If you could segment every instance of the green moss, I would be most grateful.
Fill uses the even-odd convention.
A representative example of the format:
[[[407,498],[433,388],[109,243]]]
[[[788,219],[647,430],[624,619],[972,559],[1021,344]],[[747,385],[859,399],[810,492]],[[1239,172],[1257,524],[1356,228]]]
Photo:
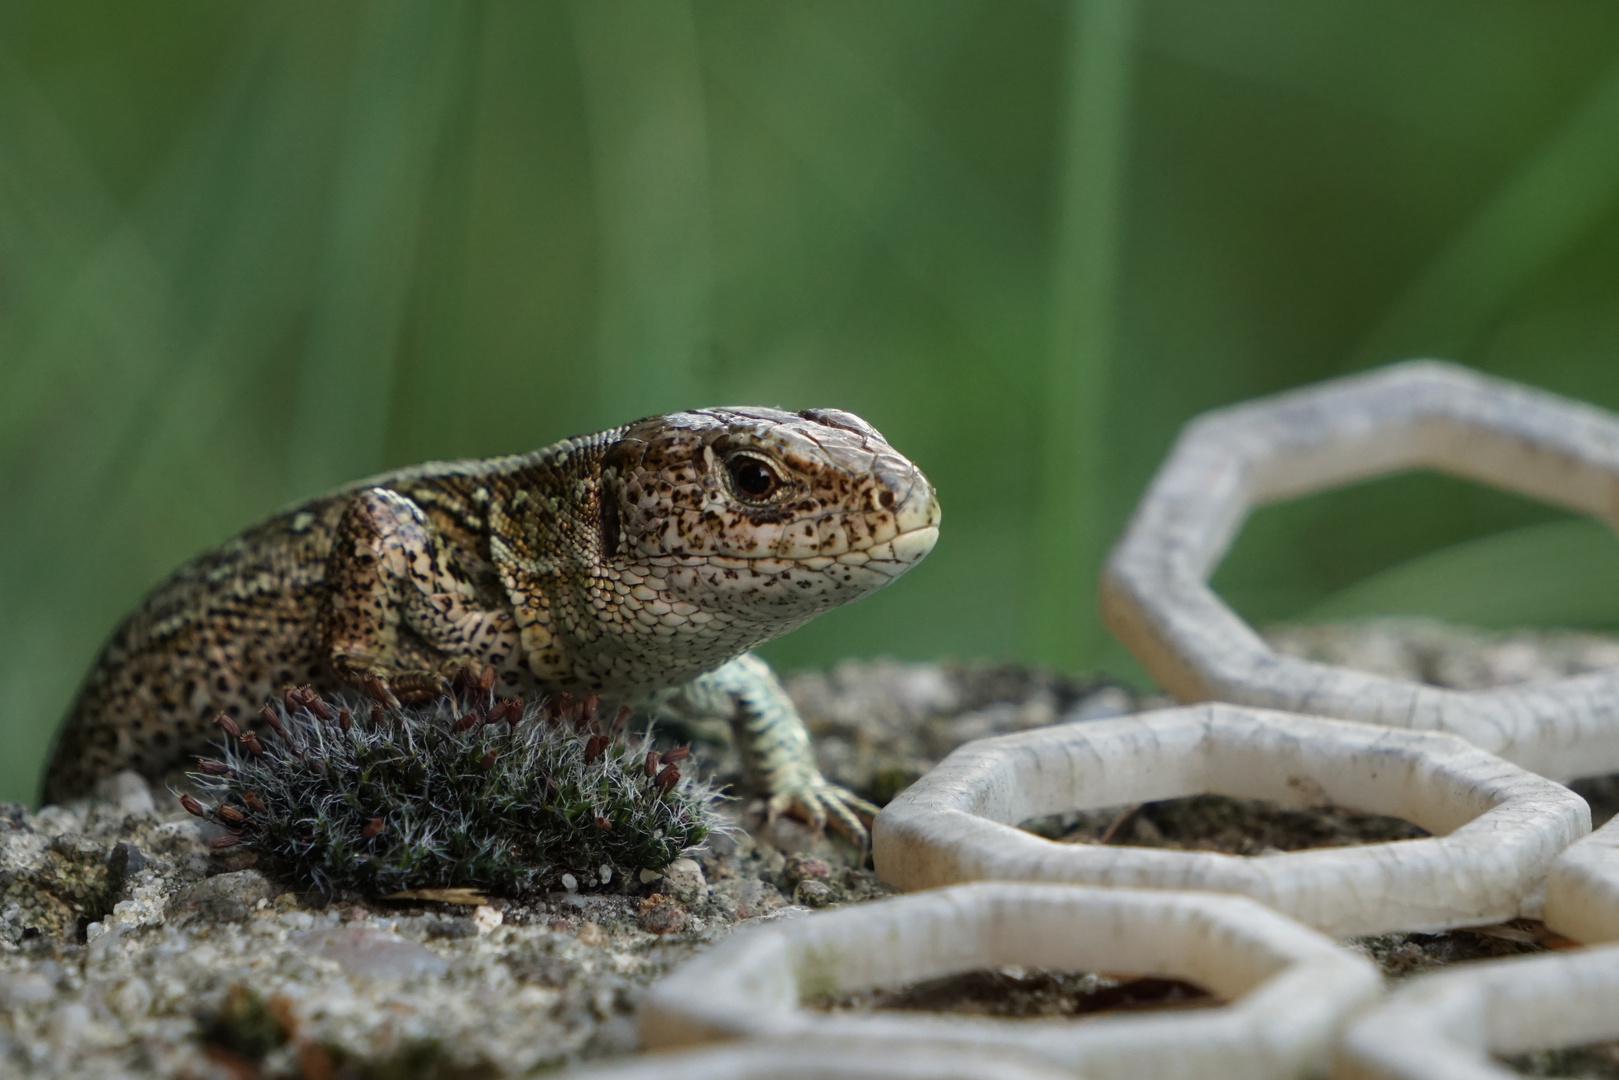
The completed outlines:
[[[565,872],[587,883],[604,864],[622,872],[661,867],[703,841],[716,825],[710,788],[681,774],[678,751],[655,755],[647,738],[623,735],[623,715],[606,731],[597,723],[594,698],[576,702],[564,697],[539,705],[496,699],[473,679],[462,679],[458,689],[419,706],[326,700],[305,689],[289,691],[283,703],[266,707],[264,730],[235,735],[227,722],[222,760],[205,759],[191,776],[218,804],[190,809],[233,830],[225,840],[266,854],[289,875],[319,892],[349,889],[373,895],[423,888],[471,887],[508,896],[556,886]]]

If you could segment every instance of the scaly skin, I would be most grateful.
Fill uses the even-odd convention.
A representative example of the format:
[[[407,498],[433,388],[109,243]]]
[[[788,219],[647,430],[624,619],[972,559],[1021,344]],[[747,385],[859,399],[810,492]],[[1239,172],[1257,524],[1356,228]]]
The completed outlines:
[[[99,775],[128,767],[156,777],[209,745],[221,710],[245,725],[273,692],[304,682],[323,690],[366,685],[373,676],[403,699],[427,693],[464,664],[493,666],[510,694],[598,691],[605,701],[730,720],[753,778],[769,796],[771,813],[793,812],[819,828],[827,822],[859,842],[873,808],[820,776],[803,723],[768,667],[748,651],[832,607],[866,595],[904,573],[934,546],[940,514],[927,479],[863,420],[841,411],[721,408],[656,417],[517,457],[427,465],[377,477],[279,513],[181,568],[120,625],[92,668],[58,738],[44,787],[47,801],[83,794]]]

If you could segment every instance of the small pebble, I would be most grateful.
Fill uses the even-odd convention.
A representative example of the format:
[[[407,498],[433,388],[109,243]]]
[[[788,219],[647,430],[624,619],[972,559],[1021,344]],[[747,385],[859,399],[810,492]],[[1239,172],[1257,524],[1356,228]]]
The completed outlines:
[[[702,867],[694,859],[682,858],[669,863],[663,870],[663,884],[659,887],[661,891],[688,905],[699,903],[707,898],[709,889]]]
[[[12,971],[0,973],[0,1004],[9,1010],[49,1001],[55,996],[54,980],[41,972]]]
[[[687,913],[683,907],[663,895],[655,893],[642,900],[639,922],[641,929],[649,933],[662,935],[675,933],[684,928],[687,920]]]
[[[222,922],[243,920],[257,907],[257,901],[272,895],[272,887],[264,875],[254,869],[215,875],[179,890],[168,900],[167,911],[171,918],[193,912],[207,920]]]
[[[472,921],[479,935],[487,935],[503,924],[503,913],[497,908],[487,905],[481,905],[475,909]]]
[[[351,926],[343,929],[327,930],[308,930],[292,935],[292,940],[307,951],[336,962],[349,974],[380,978],[401,977],[426,974],[443,976],[448,970],[448,963],[423,947],[396,934],[357,926]]]
[[[599,925],[593,921],[586,921],[579,928],[577,935],[578,940],[583,944],[591,946],[598,945],[604,940],[604,935]]]
[[[134,976],[121,983],[107,998],[108,1003],[125,1022],[133,1022],[145,1016],[151,1008],[154,997],[153,991],[147,981],[138,976]]]
[[[147,816],[155,815],[156,807],[148,782],[139,773],[129,770],[123,770],[101,780],[97,786],[97,795],[115,803],[123,813]]]
[[[291,931],[301,931],[308,930],[314,926],[315,920],[313,913],[306,911],[282,912],[277,919],[280,925]]]
[[[823,879],[831,876],[832,870],[829,864],[822,859],[805,855],[791,855],[784,862],[783,873],[789,882],[795,883],[812,879]]]
[[[838,899],[834,890],[826,881],[812,878],[801,881],[794,891],[794,901],[812,908],[818,908],[826,906]]]

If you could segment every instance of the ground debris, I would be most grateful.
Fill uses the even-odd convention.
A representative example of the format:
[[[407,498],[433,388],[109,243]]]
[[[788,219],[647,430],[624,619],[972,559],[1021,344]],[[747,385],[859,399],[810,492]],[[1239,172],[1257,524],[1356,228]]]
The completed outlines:
[[[1619,1080],[1619,1041],[1609,1041],[1564,1048],[1535,1050],[1513,1055],[1497,1055],[1496,1061],[1526,1076],[1556,1078],[1560,1080]]]
[[[1094,843],[1215,852],[1245,856],[1260,856],[1289,851],[1414,839],[1431,835],[1426,830],[1402,819],[1331,806],[1288,808],[1268,800],[1234,798],[1217,795],[1194,796],[1043,817],[1023,824],[1022,828],[1053,840],[1071,843]]]
[[[785,819],[769,823],[756,799],[723,804],[734,830],[664,867],[616,867],[569,875],[562,888],[526,897],[440,895],[389,900],[303,893],[242,849],[210,849],[219,827],[186,814],[165,785],[147,785],[131,774],[106,783],[95,799],[32,813],[17,805],[0,807],[0,1074],[45,1077],[199,1076],[505,1077],[631,1051],[635,1045],[634,1012],[651,982],[736,926],[891,896],[854,848]],[[1008,665],[878,663],[850,663],[786,680],[815,734],[821,767],[829,778],[882,802],[968,739],[1062,721],[1098,719],[1165,704],[1102,680],[1074,680]],[[1197,797],[1053,818],[1048,829],[1069,839],[1165,845],[1248,854],[1416,836],[1405,823],[1337,808],[1291,809],[1247,800]],[[1196,1001],[1183,987],[1101,973],[1002,971],[952,976],[879,999],[853,997],[837,1006],[951,1008],[1003,1016],[1074,1015],[1101,1007],[1165,1006]],[[1389,935],[1356,943],[1396,977],[1443,964],[1555,947],[1536,923],[1440,933]],[[1449,638],[1423,627],[1420,651],[1433,677],[1477,670],[1460,655],[1496,640],[1464,631]],[[693,757],[718,782],[734,782],[739,768],[728,746],[713,742]],[[1336,649],[1326,629],[1311,631],[1311,649]],[[1400,635],[1397,625],[1371,631],[1350,626],[1345,635]],[[1612,779],[1575,789],[1619,792]],[[1558,674],[1576,660],[1546,660]]]
[[[919,982],[895,989],[880,989],[824,997],[805,1002],[809,1007],[832,1011],[881,1009],[938,1012],[954,1012],[1018,1019],[1046,1019],[1114,1012],[1209,1007],[1225,1003],[1195,984],[1173,979],[1004,967],[967,972]]]

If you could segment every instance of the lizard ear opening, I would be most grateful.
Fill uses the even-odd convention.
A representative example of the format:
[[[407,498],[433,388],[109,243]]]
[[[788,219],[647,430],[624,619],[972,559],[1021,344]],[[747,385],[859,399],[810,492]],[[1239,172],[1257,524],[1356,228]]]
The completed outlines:
[[[598,524],[602,557],[610,557],[616,554],[620,543],[621,533],[621,522],[616,500],[611,490],[604,490],[599,493],[598,502]]]

